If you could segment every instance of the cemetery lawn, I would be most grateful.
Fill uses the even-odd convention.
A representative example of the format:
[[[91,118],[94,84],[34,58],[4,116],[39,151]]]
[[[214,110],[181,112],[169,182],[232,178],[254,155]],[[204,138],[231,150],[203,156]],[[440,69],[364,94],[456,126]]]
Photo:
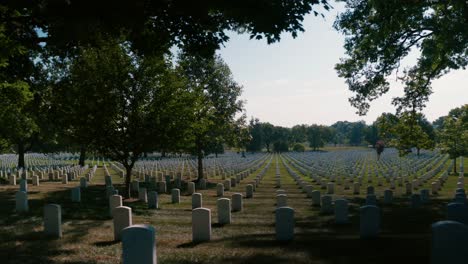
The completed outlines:
[[[244,199],[244,211],[232,213],[232,224],[221,226],[217,225],[216,192],[215,184],[209,184],[209,189],[196,191],[203,194],[203,206],[212,210],[212,241],[198,244],[192,243],[191,220],[191,199],[182,188],[180,205],[170,204],[170,194],[159,194],[159,210],[149,210],[146,205],[134,199],[124,201],[124,205],[133,208],[133,224],[147,224],[155,226],[158,263],[165,263],[334,263],[429,263],[431,240],[431,223],[445,219],[445,207],[453,195],[457,176],[451,175],[438,196],[431,196],[431,202],[419,209],[410,209],[408,196],[402,194],[405,187],[397,187],[395,203],[390,206],[379,204],[382,214],[382,229],[380,238],[365,240],[359,238],[359,206],[364,205],[366,183],[361,189],[361,195],[352,195],[352,190],[344,190],[343,186],[335,186],[335,198],[344,197],[350,200],[350,224],[339,226],[335,224],[333,215],[321,215],[318,208],[311,207],[311,201],[290,176],[279,158],[282,186],[288,196],[288,206],[295,209],[295,237],[293,241],[281,243],[275,241],[274,211],[275,207],[275,158],[256,191],[253,199]],[[28,192],[30,212],[26,214],[16,214],[14,196],[19,186],[0,185],[0,263],[119,263],[121,258],[121,243],[113,241],[113,229],[105,193],[103,168],[99,167],[89,187],[83,190],[81,203],[71,203],[71,188],[79,185],[79,181],[73,181],[66,185],[56,182],[41,182],[40,186],[29,186]],[[49,203],[59,203],[62,208],[63,238],[57,240],[45,238],[42,233],[43,206]],[[253,173],[239,185],[224,193],[228,199],[234,192],[245,193],[245,187],[258,173]],[[123,181],[114,170],[109,169],[119,193],[123,192]],[[389,187],[375,187],[378,199],[382,201],[383,191]],[[212,183],[222,182],[219,177],[208,180]],[[465,168],[468,168],[468,159],[465,159]],[[452,161],[447,161],[447,167]],[[431,187],[429,182],[425,187]]]

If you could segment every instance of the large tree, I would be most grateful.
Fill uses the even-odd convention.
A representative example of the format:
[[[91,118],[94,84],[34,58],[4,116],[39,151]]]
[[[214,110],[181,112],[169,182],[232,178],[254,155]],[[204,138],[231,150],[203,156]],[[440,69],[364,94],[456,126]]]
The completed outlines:
[[[431,84],[433,80],[442,76],[452,70],[464,69],[468,63],[468,6],[466,1],[458,0],[436,1],[399,1],[343,0],[346,4],[346,11],[340,15],[335,23],[335,28],[345,35],[345,42],[346,56],[336,66],[339,76],[345,78],[349,88],[355,95],[350,100],[351,104],[357,108],[359,114],[364,114],[369,110],[370,102],[388,91],[390,87],[388,77],[394,73],[402,73],[398,78],[404,83],[404,96],[392,100],[399,111],[404,110],[418,111],[423,108],[431,92]],[[399,71],[401,63],[413,50],[420,53],[415,64],[408,68]]]
[[[314,125],[309,126],[307,131],[308,139],[310,146],[314,151],[324,146],[326,142],[332,140],[332,136],[330,128],[325,126],[312,124]]]
[[[210,151],[214,141],[218,144],[228,140],[232,135],[237,113],[243,110],[243,103],[239,98],[243,88],[235,81],[229,68],[219,56],[207,58],[185,54],[181,54],[178,62],[178,66],[184,77],[187,81],[187,88],[192,97],[190,104],[192,111],[190,117],[189,128],[190,134],[187,138],[191,141],[187,146],[187,150],[197,156],[198,162],[198,179],[204,178],[203,169],[203,158],[212,151]]]
[[[127,45],[109,40],[99,48],[89,47],[80,48],[79,56],[73,62],[70,68],[70,85],[71,91],[64,90],[64,96],[79,96],[73,104],[75,112],[71,114],[71,121],[79,121],[75,116],[86,112],[90,120],[83,123],[75,123],[73,129],[79,129],[79,144],[89,139],[97,151],[105,156],[122,163],[126,170],[125,184],[126,188],[125,196],[130,197],[130,184],[134,164],[143,153],[156,149],[166,134],[176,134],[180,132],[178,125],[183,116],[180,100],[185,99],[183,82],[179,81],[168,61],[160,57],[141,57],[131,52]]]
[[[287,1],[281,0],[261,1],[239,0],[199,1],[195,5],[189,1],[183,0],[163,1],[165,0],[105,1],[81,0],[40,0],[36,1],[18,0],[4,0],[0,7],[22,13],[11,22],[33,28],[43,33],[30,39],[32,45],[38,45],[42,43],[65,55],[73,51],[73,47],[77,47],[89,44],[95,44],[96,36],[124,37],[131,45],[131,49],[142,54],[160,54],[166,52],[172,45],[178,45],[189,51],[200,53],[211,53],[229,39],[225,32],[230,30],[250,34],[251,38],[259,39],[264,38],[270,43],[280,40],[282,32],[289,32],[295,37],[300,32],[304,30],[302,24],[305,15],[310,13],[319,14],[316,10],[312,10],[313,6],[323,7],[328,10],[329,6],[326,0],[309,0]]]
[[[43,73],[43,67],[41,61],[36,61],[40,56],[43,47],[35,45],[29,40],[36,35],[35,29],[31,25],[27,24],[15,23],[15,21],[22,18],[22,14],[16,10],[12,10],[0,5],[0,45],[2,49],[0,56],[0,77],[1,81],[0,86],[0,140],[4,145],[13,146],[19,156],[18,161],[18,167],[25,167],[25,163],[24,154],[40,141],[45,141],[47,135],[51,137],[52,133],[42,133],[51,128],[53,122],[47,122],[48,105],[47,100],[49,85],[48,87],[46,77]]]
[[[440,146],[443,152],[449,154],[450,158],[454,160],[454,172],[457,173],[456,166],[456,159],[460,156],[464,156],[468,155],[468,104],[451,110],[448,115],[444,119],[443,125],[438,133],[438,137],[440,141]]]

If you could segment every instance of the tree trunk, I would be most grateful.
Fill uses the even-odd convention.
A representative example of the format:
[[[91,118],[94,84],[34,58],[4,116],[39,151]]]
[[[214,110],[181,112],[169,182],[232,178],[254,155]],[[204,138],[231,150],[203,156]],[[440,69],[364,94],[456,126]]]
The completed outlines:
[[[126,170],[125,185],[125,198],[130,198],[131,196],[131,190],[130,185],[131,185],[132,167],[134,166],[127,165],[125,166]]]
[[[267,152],[270,153],[270,144],[268,143],[266,143]]]
[[[417,156],[420,156],[420,148],[417,148]]]
[[[161,157],[166,157],[166,151],[163,150],[161,153]]]
[[[454,172],[456,175],[457,173],[457,167],[456,165],[457,161],[456,163],[457,158],[454,158],[453,166]]]
[[[86,152],[86,148],[83,144],[80,148],[80,152],[79,163],[80,166],[85,166]]]
[[[18,145],[18,156],[19,154],[18,161],[18,168],[25,168],[25,152],[24,143],[22,142],[21,141]]]

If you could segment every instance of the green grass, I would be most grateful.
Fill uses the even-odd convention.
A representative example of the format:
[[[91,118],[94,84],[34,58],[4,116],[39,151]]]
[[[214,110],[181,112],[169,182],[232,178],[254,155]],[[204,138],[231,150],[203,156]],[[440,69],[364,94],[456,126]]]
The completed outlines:
[[[158,263],[396,263],[401,262],[428,263],[430,252],[430,227],[432,223],[444,219],[445,205],[453,194],[456,176],[450,176],[441,194],[420,209],[410,209],[408,197],[402,194],[402,187],[397,187],[395,203],[390,206],[382,206],[382,230],[380,238],[362,241],[359,237],[359,208],[364,202],[365,183],[361,189],[361,195],[353,195],[351,190],[344,190],[343,186],[335,186],[336,197],[346,197],[350,202],[350,225],[336,226],[331,215],[321,215],[318,208],[313,208],[310,201],[287,172],[279,158],[282,186],[288,195],[288,205],[295,209],[295,240],[288,243],[275,242],[274,229],[275,189],[275,157],[252,199],[244,199],[244,211],[232,213],[233,223],[221,227],[217,225],[216,201],[214,184],[207,190],[196,190],[203,194],[203,206],[212,209],[212,241],[199,244],[191,244],[191,199],[183,188],[181,195],[181,204],[170,204],[170,194],[160,194],[160,210],[149,210],[144,203],[131,199],[124,204],[133,208],[133,224],[150,224],[156,228]],[[97,171],[88,189],[82,191],[82,203],[71,203],[70,187],[78,186],[78,180],[65,185],[58,182],[42,182],[39,187],[29,186],[29,195],[31,212],[20,216],[14,212],[14,194],[19,186],[0,185],[0,258],[2,263],[120,263],[121,244],[113,242],[112,220],[108,216],[107,200],[105,199],[104,172],[101,166]],[[42,234],[42,207],[48,203],[59,203],[63,208],[63,238],[59,240],[46,239]],[[259,170],[225,193],[226,198],[237,192],[245,193],[245,185],[252,181]],[[109,167],[115,186],[123,192],[123,180]],[[377,196],[381,199],[382,191],[389,186],[376,187]],[[220,178],[209,178],[212,183],[223,182]]]

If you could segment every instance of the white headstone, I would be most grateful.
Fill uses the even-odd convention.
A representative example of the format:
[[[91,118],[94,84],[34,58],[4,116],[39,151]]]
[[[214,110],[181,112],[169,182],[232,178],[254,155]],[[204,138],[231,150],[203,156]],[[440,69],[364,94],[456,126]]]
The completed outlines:
[[[202,194],[200,193],[196,193],[192,194],[192,209],[200,208],[203,207],[202,204]]]
[[[348,217],[348,201],[345,199],[338,199],[336,200],[335,201],[335,223],[340,224],[345,224],[349,222]]]
[[[62,230],[61,221],[62,223],[61,214],[61,209],[60,205],[54,204],[48,204],[44,206],[44,234],[51,237],[58,238],[62,237]]]
[[[231,200],[227,198],[221,198],[217,200],[217,207],[218,223],[222,225],[225,224],[230,224],[231,222]]]
[[[432,241],[431,260],[431,264],[465,263],[468,263],[468,252],[467,248],[468,242],[468,226],[458,222],[452,221],[441,221],[433,224],[432,227]]]
[[[155,237],[155,230],[152,226],[146,225],[133,225],[123,229],[121,232],[122,242],[122,264],[135,264],[139,263],[144,264],[157,264],[157,259]]]
[[[173,204],[177,204],[180,203],[180,190],[178,189],[172,189],[171,192],[171,201]]]
[[[323,195],[321,199],[321,213],[328,214],[330,214],[334,212],[333,207],[332,200],[332,196],[328,195]]]
[[[224,195],[224,185],[222,183],[218,183],[216,188],[217,196],[219,197]]]
[[[233,194],[232,195],[232,211],[236,212],[237,211],[242,211],[243,209],[243,197],[241,193],[235,193]]]
[[[81,192],[80,187],[75,187],[71,189],[71,198],[72,202],[81,202]]]
[[[191,195],[195,193],[195,183],[193,182],[188,182],[187,188],[187,192],[190,196]]]
[[[113,218],[114,234],[114,240],[118,242],[121,238],[121,231],[125,228],[132,225],[132,209],[129,207],[124,206],[120,206],[115,208],[112,213],[114,220]]]
[[[118,207],[122,206],[122,196],[118,195],[111,195],[109,198],[109,215],[112,216],[113,210]]]
[[[370,238],[377,237],[380,231],[380,209],[376,206],[371,205],[367,205],[360,208],[360,237],[363,238]]]
[[[192,211],[192,239],[195,243],[208,241],[211,240],[211,213],[210,209],[204,208],[198,208],[193,210]]]
[[[139,200],[145,203],[147,203],[147,192],[146,188],[139,188],[138,197]]]
[[[275,223],[276,239],[280,241],[288,241],[293,239],[294,237],[294,209],[290,207],[280,207],[275,210]]]
[[[18,191],[15,195],[15,206],[16,212],[21,213],[30,211],[29,210],[27,193],[22,191]]]
[[[157,209],[159,208],[158,197],[158,193],[155,191],[150,191],[148,194],[148,208],[153,209]]]

